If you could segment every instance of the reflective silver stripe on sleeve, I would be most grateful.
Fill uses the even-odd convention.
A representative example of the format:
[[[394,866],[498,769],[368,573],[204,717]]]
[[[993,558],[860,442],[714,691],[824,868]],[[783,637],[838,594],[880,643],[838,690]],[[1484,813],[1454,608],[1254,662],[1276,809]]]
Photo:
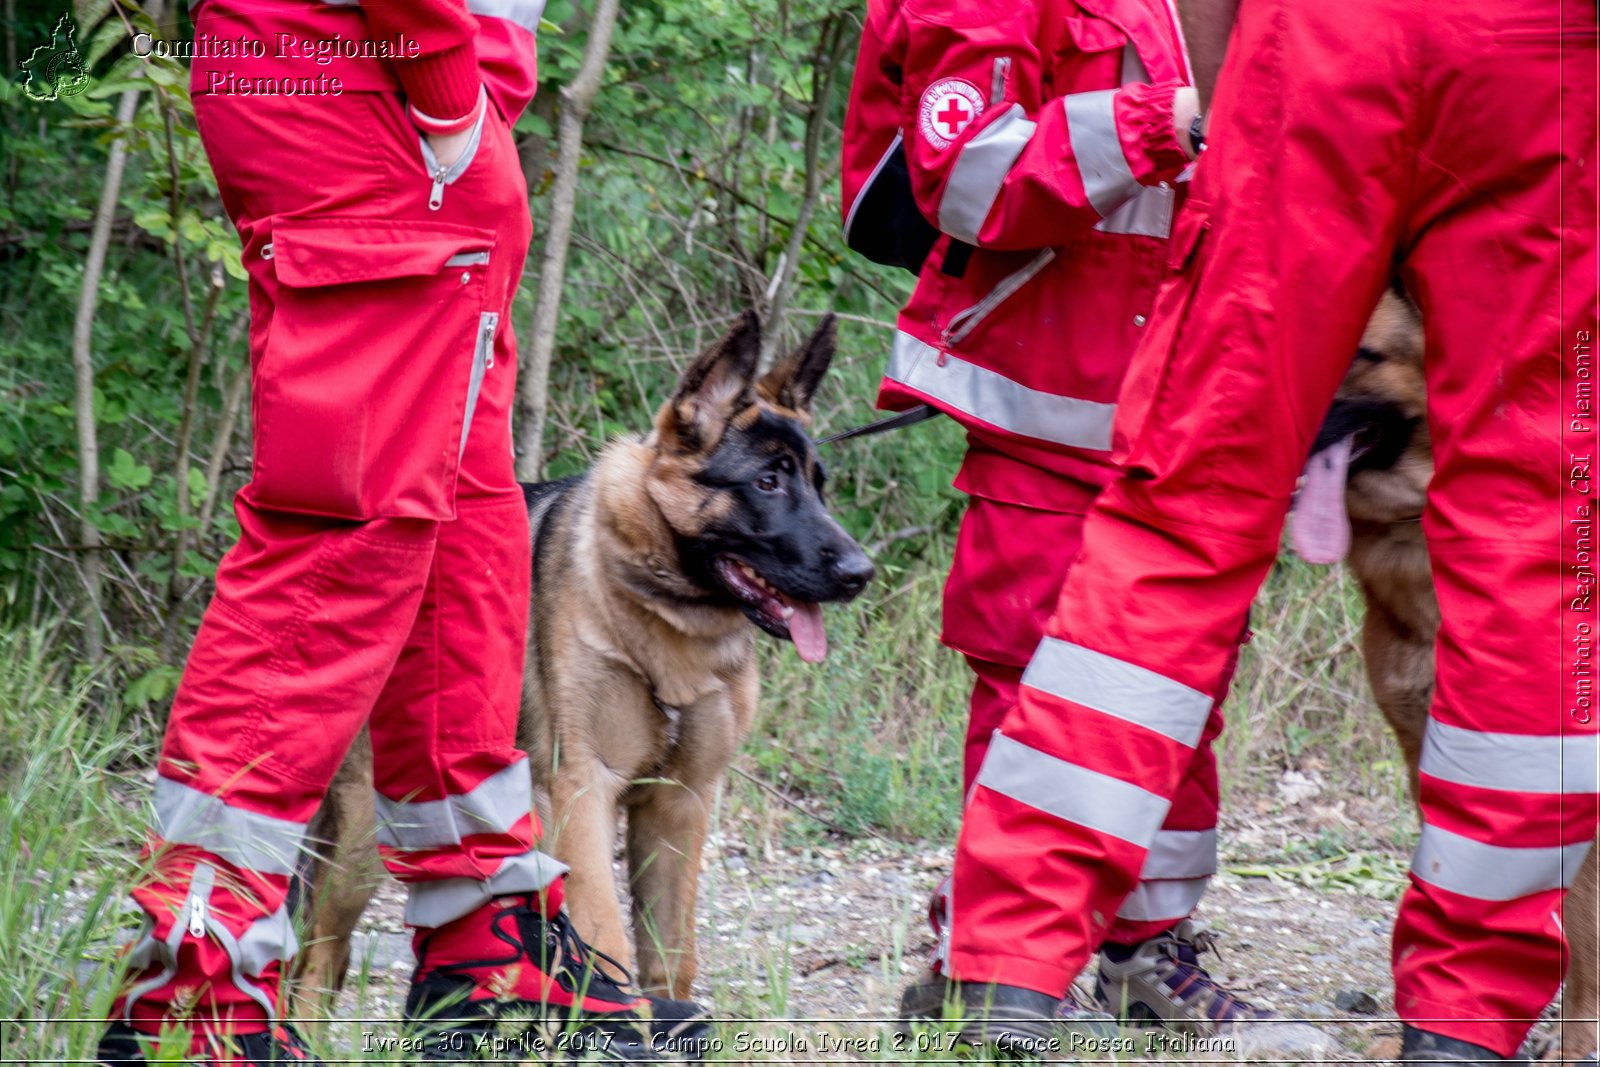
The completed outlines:
[[[1069,140],[1089,202],[1102,217],[1107,216],[1138,190],[1139,186],[1123,154],[1115,120],[1114,105],[1117,90],[1100,90],[1068,95],[1062,98],[1067,120]]]
[[[848,211],[844,225],[844,232],[847,242],[858,210],[865,197],[896,150],[902,144],[902,134],[898,130],[894,138],[860,188]]]
[[[236,866],[263,874],[289,875],[295,871],[307,825],[252,812],[228,805],[224,800],[165,777],[158,777],[154,788],[155,830],[165,842],[199,847]]]
[[[1145,847],[1152,841],[1169,807],[1169,801],[1130,783],[1072,764],[995,732],[977,778],[977,784],[1063,820]]]
[[[938,401],[1008,432],[1057,444],[1099,450],[1110,450],[1115,405],[1035,390],[948,353],[940,367],[938,349],[902,331],[897,336],[885,376]]]
[[[938,208],[938,225],[940,230],[959,240],[974,243],[1013,165],[1033,135],[1037,125],[1027,118],[1021,104],[1015,104],[972,138],[961,150],[953,166]]]
[[[1165,879],[1191,879],[1214,874],[1217,869],[1217,833],[1216,829],[1197,831],[1181,831],[1162,829],[1156,835],[1141,871],[1141,878],[1154,880]]]
[[[467,9],[474,14],[502,18],[512,22],[536,34],[545,4],[545,0],[467,0]]]
[[[526,756],[489,777],[467,793],[436,801],[404,802],[376,795],[377,838],[380,844],[399,849],[412,850],[445,847],[458,844],[467,836],[476,834],[505,833],[530,814],[533,805],[532,788],[528,761]]]
[[[1209,696],[1155,672],[1075,644],[1046,636],[1041,640],[1021,680],[1024,685],[1154,731],[1192,749],[1196,745],[1208,719],[1213,701]]]
[[[495,896],[511,893],[531,893],[543,889],[567,872],[567,866],[549,855],[532,850],[506,858],[495,873],[486,881],[458,878],[412,883],[404,917],[405,924],[417,927],[432,928],[468,914]]]
[[[1137,193],[1096,224],[1095,229],[1107,233],[1149,236],[1165,239],[1170,235],[1175,199],[1173,189],[1155,186],[1140,188]]]
[[[1449,782],[1486,789],[1535,794],[1592,794],[1600,792],[1600,738],[1592,734],[1545,736],[1480,732],[1428,719],[1419,769],[1423,773]]]
[[[1411,867],[1412,875],[1429,884],[1477,900],[1510,901],[1542,891],[1570,887],[1590,847],[1590,841],[1564,846],[1518,848],[1490,845],[1425,823]]]
[[[1140,922],[1179,920],[1189,917],[1202,898],[1209,884],[1209,876],[1182,880],[1166,880],[1143,882],[1127,897],[1117,911],[1117,916],[1125,920]]]
[[[467,9],[474,14],[506,19],[536,34],[545,4],[545,0],[467,0]],[[362,0],[322,0],[322,2],[335,6],[358,6]],[[192,7],[197,0],[190,0]]]

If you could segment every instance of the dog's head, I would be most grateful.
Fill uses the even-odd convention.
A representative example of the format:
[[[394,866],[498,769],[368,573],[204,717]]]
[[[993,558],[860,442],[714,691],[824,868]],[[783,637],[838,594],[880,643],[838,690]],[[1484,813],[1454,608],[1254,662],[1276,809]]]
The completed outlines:
[[[1413,521],[1421,515],[1433,466],[1426,417],[1422,327],[1418,311],[1401,293],[1386,293],[1368,323],[1358,351],[1317,436],[1296,500],[1290,528],[1297,553],[1313,562],[1331,562],[1344,554],[1349,544],[1349,519],[1386,524]]]
[[[1387,292],[1371,317],[1351,367],[1320,430],[1312,451],[1319,452],[1348,435],[1354,438],[1349,470],[1352,476],[1364,470],[1384,471],[1394,468],[1414,442],[1425,417],[1425,389],[1423,371],[1423,341],[1420,318],[1415,308],[1401,295]]]
[[[875,571],[864,551],[828,511],[824,498],[825,472],[808,431],[814,394],[831,361],[835,344],[835,322],[830,315],[807,341],[758,378],[760,324],[754,313],[746,313],[727,334],[687,368],[674,394],[656,415],[653,437],[656,452],[647,489],[674,534],[684,575],[697,587],[738,607],[759,627],[778,638],[792,640],[803,659],[816,662],[827,653],[819,603],[846,601],[859,594]]]

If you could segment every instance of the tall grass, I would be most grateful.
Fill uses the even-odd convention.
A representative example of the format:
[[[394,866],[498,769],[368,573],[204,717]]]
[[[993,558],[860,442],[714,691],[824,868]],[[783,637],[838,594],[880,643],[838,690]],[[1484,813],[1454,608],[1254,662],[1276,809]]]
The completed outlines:
[[[129,922],[124,895],[133,879],[139,831],[145,820],[144,789],[135,769],[151,762],[151,738],[129,729],[120,712],[91,703],[88,683],[73,680],[66,665],[52,658],[57,644],[51,631],[0,632],[0,1043],[5,1059],[18,1062],[56,1061],[90,1054],[109,1001],[116,945]],[[97,1020],[46,1024],[29,1020]]]

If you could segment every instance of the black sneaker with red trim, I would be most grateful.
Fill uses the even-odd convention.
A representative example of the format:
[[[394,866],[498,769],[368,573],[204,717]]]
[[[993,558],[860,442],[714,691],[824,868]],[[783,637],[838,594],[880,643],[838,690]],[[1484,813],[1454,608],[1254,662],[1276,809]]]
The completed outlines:
[[[404,1015],[423,1047],[424,1060],[457,1062],[496,1058],[620,1063],[702,1058],[711,1037],[703,1008],[691,1002],[644,997],[630,988],[633,979],[618,962],[583,943],[564,911],[545,916],[535,895],[501,896],[473,914],[417,937],[417,966]]]
[[[322,1067],[321,1062],[314,1057],[301,1036],[289,1024],[279,1024],[268,1030],[242,1034],[210,1034],[196,1038],[182,1037],[191,1044],[183,1062],[200,1064],[206,1067]],[[163,1040],[158,1036],[141,1033],[124,1022],[113,1022],[100,1039],[95,1062],[107,1065],[144,1065],[153,1058],[161,1062],[172,1062],[172,1058],[163,1051],[152,1055]]]

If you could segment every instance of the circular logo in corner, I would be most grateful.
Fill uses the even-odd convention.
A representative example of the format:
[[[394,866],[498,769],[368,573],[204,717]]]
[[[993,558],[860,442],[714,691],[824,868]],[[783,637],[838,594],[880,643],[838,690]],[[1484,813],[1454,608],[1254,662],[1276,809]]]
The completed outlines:
[[[919,128],[924,139],[936,149],[942,150],[948,147],[972,121],[982,113],[986,101],[977,87],[964,79],[951,77],[934,82],[923,93],[920,103]]]

